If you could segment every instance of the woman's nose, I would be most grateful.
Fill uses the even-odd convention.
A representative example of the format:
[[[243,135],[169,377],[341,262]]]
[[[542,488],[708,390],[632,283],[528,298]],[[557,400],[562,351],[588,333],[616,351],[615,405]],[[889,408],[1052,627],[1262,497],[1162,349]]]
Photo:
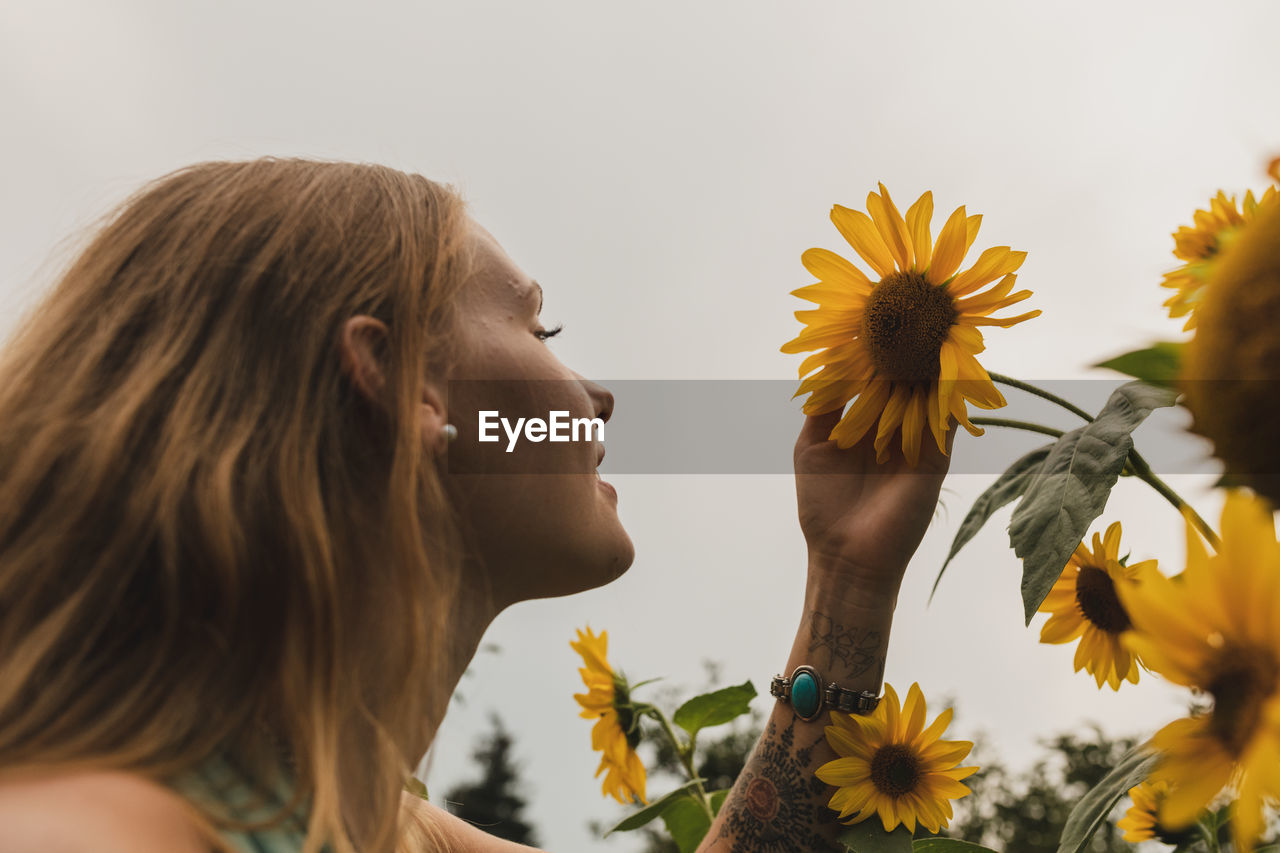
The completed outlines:
[[[602,385],[579,376],[579,380],[586,389],[596,408],[596,416],[605,422],[609,422],[614,406],[614,395]]]

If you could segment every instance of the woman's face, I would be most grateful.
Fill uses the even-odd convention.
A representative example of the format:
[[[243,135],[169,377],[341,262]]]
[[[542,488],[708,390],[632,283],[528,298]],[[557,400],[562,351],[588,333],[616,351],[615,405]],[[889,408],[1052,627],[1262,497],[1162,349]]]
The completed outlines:
[[[525,599],[563,595],[599,586],[621,575],[634,560],[634,548],[617,515],[617,493],[595,472],[605,449],[598,430],[579,428],[576,440],[552,441],[520,428],[514,441],[510,434],[522,417],[550,422],[557,411],[562,422],[595,418],[607,423],[613,408],[613,397],[605,388],[581,377],[559,360],[539,334],[546,331],[539,317],[543,290],[511,260],[487,230],[471,221],[470,232],[476,259],[475,272],[459,293],[456,361],[444,395],[448,421],[458,428],[458,437],[446,449],[446,481],[458,512],[473,534],[472,547],[477,549],[499,607]],[[557,433],[573,438],[573,430],[566,427]],[[482,430],[491,440],[480,441]]]

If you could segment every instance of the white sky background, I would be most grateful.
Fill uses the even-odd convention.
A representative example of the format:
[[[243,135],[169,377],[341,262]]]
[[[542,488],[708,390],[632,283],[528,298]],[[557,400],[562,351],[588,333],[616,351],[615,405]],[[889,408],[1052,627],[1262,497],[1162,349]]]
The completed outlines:
[[[798,257],[810,245],[850,253],[827,218],[833,202],[857,208],[882,179],[903,209],[926,188],[935,190],[935,229],[957,204],[985,215],[975,250],[1004,243],[1030,252],[1020,276],[1042,318],[988,334],[984,365],[1029,379],[1088,378],[1093,361],[1181,331],[1163,312],[1160,274],[1173,266],[1171,232],[1215,191],[1263,187],[1263,163],[1280,150],[1274,53],[1280,10],[1275,4],[1132,3],[536,2],[68,2],[7,2],[0,10],[0,331],[49,284],[59,243],[144,181],[198,160],[278,154],[376,161],[458,184],[478,217],[548,292],[543,318],[567,328],[551,345],[577,371],[595,379],[793,378],[800,359],[777,351],[799,329],[791,290],[811,281]],[[587,819],[616,820],[621,810],[600,796],[588,731],[570,695],[581,687],[568,639],[584,623],[609,630],[611,659],[632,675],[696,686],[706,658],[721,662],[725,683],[752,679],[768,709],[767,680],[785,662],[800,611],[805,556],[788,476],[616,476],[622,518],[638,547],[634,568],[613,586],[566,599],[522,604],[503,615],[487,636],[502,652],[480,655],[440,736],[428,782],[439,793],[472,773],[468,753],[493,708],[514,731],[542,844],[554,850],[636,849],[627,837],[592,842]],[[1017,766],[1039,754],[1035,739],[1095,719],[1116,735],[1151,730],[1181,712],[1186,696],[1151,682],[1116,694],[1071,671],[1072,648],[1041,646],[1023,624],[1005,511],[958,557],[932,608],[924,600],[961,517],[992,476],[954,476],[943,494],[948,510],[925,538],[900,599],[886,679],[957,701],[953,738],[987,730],[1003,758]],[[1180,517],[1152,491],[1123,482],[1101,523],[1120,517],[1135,558],[1183,559]],[[1216,522],[1219,505],[1204,476],[1168,479]],[[725,429],[751,413],[725,412]]]

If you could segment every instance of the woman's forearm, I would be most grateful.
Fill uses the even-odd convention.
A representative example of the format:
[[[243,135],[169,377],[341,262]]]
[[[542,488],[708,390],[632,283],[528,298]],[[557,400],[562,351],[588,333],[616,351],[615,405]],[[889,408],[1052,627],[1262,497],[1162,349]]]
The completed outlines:
[[[836,820],[836,812],[826,806],[834,790],[813,775],[819,766],[837,757],[824,738],[829,715],[825,710],[814,721],[799,720],[788,703],[776,700],[765,729],[700,848],[698,853],[726,853],[730,851],[777,852],[842,851],[835,839],[844,828]],[[823,681],[856,691],[880,692],[896,594],[868,588],[843,575],[811,571],[809,584],[798,631],[782,674],[789,676],[799,664],[814,666]]]

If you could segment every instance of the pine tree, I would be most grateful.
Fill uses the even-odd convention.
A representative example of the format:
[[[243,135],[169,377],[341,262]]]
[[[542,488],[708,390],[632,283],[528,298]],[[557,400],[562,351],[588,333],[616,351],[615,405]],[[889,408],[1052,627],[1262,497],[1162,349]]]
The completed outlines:
[[[445,793],[445,804],[450,812],[495,836],[531,846],[538,846],[535,828],[521,816],[527,804],[520,791],[519,770],[512,759],[514,740],[496,713],[490,716],[492,731],[479,740],[471,756],[481,768],[481,778],[478,782],[458,785]]]

